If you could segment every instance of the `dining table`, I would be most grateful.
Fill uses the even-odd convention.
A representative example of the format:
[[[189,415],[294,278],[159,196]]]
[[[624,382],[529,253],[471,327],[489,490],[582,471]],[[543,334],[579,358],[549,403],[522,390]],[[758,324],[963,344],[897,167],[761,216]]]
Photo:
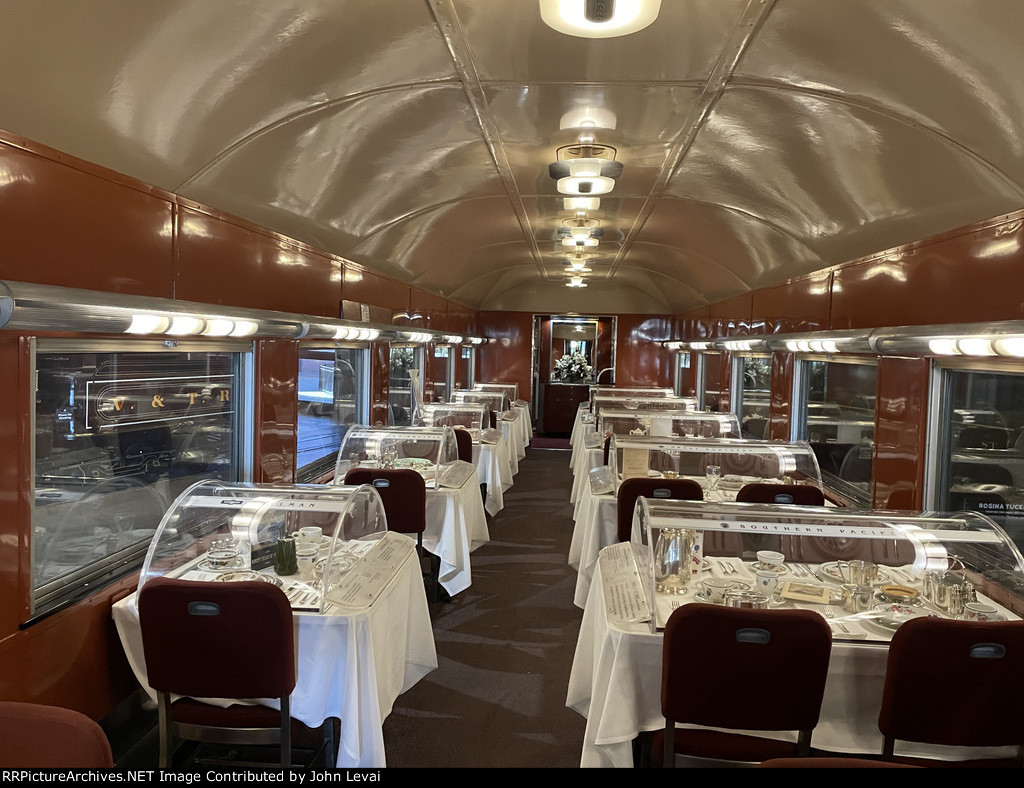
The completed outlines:
[[[665,720],[661,712],[662,632],[652,630],[649,620],[624,622],[614,617],[605,603],[606,582],[600,561],[595,565],[570,673],[566,705],[586,718],[581,767],[634,767],[634,740],[643,733],[664,729]],[[839,629],[834,629],[833,644],[820,718],[812,737],[813,748],[847,755],[880,754],[883,739],[877,725],[885,676],[888,642],[857,639],[859,633],[853,632],[847,640]],[[896,754],[938,757],[1006,757],[1015,751],[1007,748],[958,748],[954,751],[923,744],[898,742]],[[796,741],[796,732],[755,732],[760,735]],[[964,691],[951,676],[950,686],[935,689],[944,692]],[[764,676],[765,695],[770,696],[771,676]]]
[[[504,508],[504,495],[513,485],[512,467],[508,452],[508,446],[503,436],[499,436],[493,443],[478,439],[473,441],[473,460],[480,482],[486,486],[486,496],[484,500],[485,511],[493,517]]]
[[[509,447],[509,457],[512,464],[513,474],[518,473],[520,461],[526,457],[526,448],[527,442],[524,437],[521,417],[518,411],[510,411],[508,415],[497,418],[497,423]]]
[[[405,541],[404,556],[374,600],[369,606],[353,607],[333,603],[323,612],[305,609],[294,609],[297,680],[291,699],[291,715],[313,729],[333,717],[341,720],[336,767],[358,769],[384,768],[387,764],[382,726],[397,698],[438,666],[435,643],[414,542],[408,536],[389,532],[388,539]],[[112,611],[114,623],[130,665],[142,688],[155,700],[157,694],[149,687],[140,628],[136,592],[114,604]],[[242,699],[231,702],[279,707],[273,699]]]
[[[470,554],[490,539],[484,504],[480,491],[480,478],[474,468],[459,487],[436,486],[435,482],[428,482],[426,496],[426,528],[422,537],[424,548],[440,558],[439,582],[450,595],[454,596],[468,588],[472,581]]]

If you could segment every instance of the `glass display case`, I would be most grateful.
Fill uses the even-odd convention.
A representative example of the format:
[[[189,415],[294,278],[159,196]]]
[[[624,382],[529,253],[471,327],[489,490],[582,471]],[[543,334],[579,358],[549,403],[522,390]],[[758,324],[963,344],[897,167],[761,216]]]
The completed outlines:
[[[635,476],[646,476],[656,478],[691,478],[702,484],[706,500],[733,500],[744,486],[752,483],[809,484],[821,487],[821,475],[814,452],[806,442],[785,443],[772,441],[744,440],[730,438],[704,439],[670,437],[622,435],[612,434],[611,438],[608,465],[616,482]]]
[[[356,467],[379,468],[406,468],[418,471],[431,487],[437,483],[441,467],[459,460],[456,436],[452,427],[376,427],[356,426],[348,431],[339,451],[335,474],[335,482],[341,484],[349,470]]]
[[[165,576],[206,581],[262,580],[282,587],[294,607],[324,612],[333,601],[344,603],[342,586],[364,561],[375,563],[382,559],[377,543],[388,535],[385,511],[377,491],[371,485],[351,486],[230,484],[212,480],[196,483],[183,492],[165,512],[146,553],[139,581],[139,590],[152,578]],[[384,552],[394,552],[397,546],[390,544]]]
[[[417,426],[438,427],[455,427],[460,426],[470,430],[477,437],[480,431],[490,427],[490,423],[487,404],[481,403],[467,403],[425,403],[419,411],[418,418],[421,423]]]
[[[503,393],[510,402],[514,402],[519,399],[518,387],[518,383],[478,383],[473,386],[474,391],[495,392]]]
[[[1018,548],[992,519],[975,512],[913,514],[887,511],[742,503],[705,503],[647,498],[637,501],[630,546],[644,589],[652,631],[662,628],[671,611],[683,603],[700,602],[740,607],[812,609],[830,621],[835,640],[886,642],[905,621],[924,616],[979,620],[1018,619],[1024,611],[1024,561]]]
[[[698,411],[697,399],[689,397],[677,397],[669,395],[657,397],[630,397],[608,396],[602,393],[594,396],[591,402],[591,411],[595,417],[599,419],[602,409],[625,410],[685,410]]]
[[[624,387],[619,388],[612,386],[590,385],[589,390],[589,397],[591,409],[596,396],[625,399],[634,398],[655,398],[672,397],[676,395],[672,388],[658,388]]]
[[[489,409],[496,417],[509,410],[511,402],[505,393],[497,391],[460,390],[453,392],[452,401],[458,403],[479,403],[486,404]]]
[[[597,429],[600,435],[612,434],[714,438],[720,437],[740,438],[740,422],[735,414],[717,414],[686,410],[622,410],[602,408]]]

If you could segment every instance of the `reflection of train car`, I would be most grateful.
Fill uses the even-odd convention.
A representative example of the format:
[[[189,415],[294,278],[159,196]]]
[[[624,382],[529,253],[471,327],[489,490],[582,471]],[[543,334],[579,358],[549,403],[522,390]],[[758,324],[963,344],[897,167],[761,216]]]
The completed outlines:
[[[664,2],[648,29],[594,41],[550,28],[535,3],[401,2],[275,3],[273,15],[227,13],[219,3],[119,3],[117,26],[103,13],[45,14],[45,4],[6,2],[0,52],[5,88],[0,107],[0,437],[0,671],[23,678],[6,695],[73,706],[102,719],[138,689],[110,632],[110,602],[134,588],[137,552],[160,509],[196,477],[287,483],[312,480],[349,423],[385,424],[410,418],[408,369],[419,368],[425,391],[449,392],[481,380],[516,382],[523,397],[549,384],[552,325],[581,318],[600,325],[592,356],[618,387],[669,387],[697,394],[706,408],[729,412],[744,392],[746,424],[768,440],[813,442],[832,504],[915,509],[996,506],[1010,532],[1024,503],[1018,437],[1024,424],[1024,208],[1020,123],[1024,51],[1009,33],[1024,24],[1024,3],[886,2]],[[197,57],[182,57],[176,41],[188,41]]]

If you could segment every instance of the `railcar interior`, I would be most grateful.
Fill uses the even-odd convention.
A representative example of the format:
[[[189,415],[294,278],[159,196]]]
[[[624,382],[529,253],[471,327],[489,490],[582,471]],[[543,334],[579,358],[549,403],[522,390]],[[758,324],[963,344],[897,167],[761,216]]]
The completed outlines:
[[[0,699],[69,707],[118,730],[134,727],[146,694],[114,627],[112,611],[134,595],[156,532],[177,534],[164,517],[195,484],[307,486],[334,482],[340,447],[352,429],[469,427],[479,457],[501,454],[507,466],[472,501],[495,533],[512,506],[517,463],[574,462],[565,490],[535,495],[576,507],[562,534],[569,546],[588,469],[576,465],[582,414],[598,425],[603,406],[626,427],[606,430],[614,469],[636,458],[621,446],[710,439],[764,446],[798,444],[830,506],[852,513],[981,517],[998,535],[998,563],[970,544],[949,565],[967,563],[1015,615],[1024,615],[1024,281],[1024,2],[1017,0],[377,0],[0,0],[0,432],[5,450],[0,465]],[[440,583],[469,567],[441,555]],[[690,411],[729,419],[687,430]],[[565,630],[578,631],[580,611],[568,594]],[[436,628],[460,600],[429,607]],[[429,481],[439,496],[445,475],[439,462]],[[781,470],[767,481],[794,482]]]

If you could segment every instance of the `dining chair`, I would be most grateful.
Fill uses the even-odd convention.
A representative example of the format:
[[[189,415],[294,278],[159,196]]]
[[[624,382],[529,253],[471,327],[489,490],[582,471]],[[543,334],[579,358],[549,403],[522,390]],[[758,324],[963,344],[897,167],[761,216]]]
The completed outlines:
[[[446,596],[437,579],[440,567],[439,559],[424,549],[422,540],[426,525],[426,488],[424,479],[417,471],[410,469],[384,469],[359,467],[350,469],[346,474],[344,484],[349,485],[369,484],[374,487],[380,496],[384,507],[388,530],[414,536],[427,596],[430,601],[440,601]]]
[[[772,758],[808,756],[812,733],[819,719],[828,670],[832,639],[830,627],[818,613],[806,610],[760,610],[693,603],[681,606],[670,615],[664,631],[661,702],[666,727],[652,735],[652,762],[674,767],[676,755],[719,761],[758,763]],[[778,739],[754,732],[799,732],[797,741]]]
[[[895,632],[889,647],[878,726],[883,736],[882,756],[889,761],[931,766],[1004,767],[1024,767],[1024,717],[1019,711],[1024,700],[1024,620],[985,622],[923,617],[908,621]],[[946,747],[1016,747],[1016,758],[976,758],[956,760],[899,756],[894,754],[897,740]]]
[[[138,595],[138,609],[147,679],[158,698],[159,764],[162,769],[171,767],[176,739],[212,744],[260,746],[278,745],[282,768],[292,766],[293,738],[309,738],[310,729],[290,716],[290,697],[297,681],[293,613],[283,589],[263,581],[203,582],[161,577],[147,581]],[[333,754],[333,720],[327,720],[320,731],[316,752]],[[226,706],[199,700],[258,699],[276,699],[279,710],[266,705],[234,703]]]
[[[0,769],[84,768],[112,768],[114,763],[110,744],[101,726],[89,717],[75,710],[34,703],[6,701],[0,703]]]
[[[816,506],[825,506],[825,498],[822,490],[818,486],[808,485],[781,484],[756,482],[744,485],[738,492],[736,498],[736,502],[761,503],[790,503],[795,505]],[[785,496],[789,496],[790,500],[785,500]]]
[[[630,542],[635,504],[637,499],[641,497],[664,499],[687,500],[703,500],[703,489],[699,483],[690,479],[629,478],[624,480],[619,486],[616,505],[617,515],[617,541],[622,542]]]

